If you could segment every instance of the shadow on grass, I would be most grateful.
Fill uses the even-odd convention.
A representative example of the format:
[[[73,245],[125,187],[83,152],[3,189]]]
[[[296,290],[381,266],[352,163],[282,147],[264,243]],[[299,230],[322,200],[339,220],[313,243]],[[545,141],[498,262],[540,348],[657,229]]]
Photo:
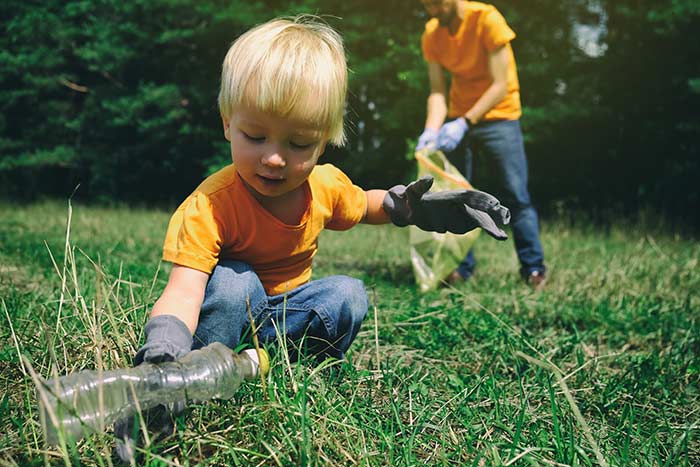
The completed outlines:
[[[415,286],[414,274],[410,263],[390,263],[380,260],[369,260],[360,258],[358,259],[325,259],[316,265],[314,270],[318,271],[318,277],[324,277],[327,270],[339,271],[343,274],[360,278],[366,281],[387,283],[383,285],[398,286]]]

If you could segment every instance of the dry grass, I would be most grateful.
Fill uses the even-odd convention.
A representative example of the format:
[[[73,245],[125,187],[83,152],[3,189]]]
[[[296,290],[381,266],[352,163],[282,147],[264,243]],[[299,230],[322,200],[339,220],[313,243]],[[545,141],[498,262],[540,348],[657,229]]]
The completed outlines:
[[[700,415],[700,360],[698,243],[629,227],[603,235],[594,230],[545,222],[543,236],[552,277],[544,293],[532,293],[519,282],[513,247],[483,238],[478,242],[479,269],[474,282],[422,295],[413,287],[405,230],[362,226],[349,232],[323,235],[315,275],[343,273],[364,279],[372,300],[371,311],[345,363],[325,367],[290,363],[278,352],[264,390],[259,382],[244,385],[233,400],[195,404],[179,418],[177,434],[144,447],[143,465],[698,465],[700,448],[697,440]],[[47,203],[19,208],[0,205],[2,250],[0,274],[0,307],[4,320],[0,353],[2,387],[0,453],[1,465],[113,465],[111,433],[91,436],[75,445],[49,447],[43,444],[32,379],[19,357],[20,353],[42,378],[84,369],[127,367],[140,342],[148,310],[164,286],[168,266],[159,269],[159,249],[168,216],[165,212],[77,207],[69,216],[64,204]]]

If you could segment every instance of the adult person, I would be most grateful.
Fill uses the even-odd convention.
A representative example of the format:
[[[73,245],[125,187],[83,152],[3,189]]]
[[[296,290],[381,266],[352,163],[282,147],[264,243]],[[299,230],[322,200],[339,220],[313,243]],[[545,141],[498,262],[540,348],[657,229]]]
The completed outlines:
[[[527,163],[520,124],[521,106],[516,64],[510,42],[515,38],[515,34],[495,7],[484,3],[460,0],[420,0],[430,17],[422,37],[422,52],[428,66],[430,84],[425,129],[418,139],[417,150],[431,145],[443,151],[456,166],[463,168],[465,176],[471,181],[473,157],[496,165],[500,183],[496,194],[503,203],[511,209],[515,248],[520,262],[520,274],[526,282],[536,289],[543,287],[546,279],[544,256],[539,236],[538,216],[531,202],[527,186],[528,180]],[[470,279],[477,262],[471,250],[459,266],[447,279],[452,283]],[[448,106],[445,71],[451,74]]]

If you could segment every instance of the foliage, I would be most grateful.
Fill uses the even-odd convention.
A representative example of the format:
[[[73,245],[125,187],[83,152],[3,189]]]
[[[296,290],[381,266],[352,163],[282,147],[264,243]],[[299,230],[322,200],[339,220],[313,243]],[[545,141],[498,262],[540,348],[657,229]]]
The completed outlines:
[[[81,0],[30,2],[7,0],[0,5],[0,108],[0,193],[31,198],[45,193],[65,197],[81,182],[79,194],[87,199],[139,201],[181,200],[205,175],[229,161],[215,104],[221,60],[229,43],[244,30],[273,16],[317,13],[342,32],[346,42],[351,75],[348,111],[349,144],[344,148],[329,148],[324,160],[341,165],[362,187],[386,187],[412,177],[411,145],[424,124],[427,79],[420,51],[420,36],[426,16],[418,0],[353,1],[315,0],[220,1],[164,0],[119,2],[108,0]],[[682,225],[700,226],[700,190],[694,181],[699,177],[700,44],[691,39],[700,26],[700,13],[696,1],[606,0],[493,0],[518,35],[513,43],[518,63],[524,109],[523,123],[529,157],[532,195],[541,207],[579,207],[604,220],[608,213],[632,215],[648,206]],[[477,187],[489,188],[494,180],[487,161],[476,161]],[[598,34],[589,47],[581,45],[585,27]]]
[[[78,181],[82,184],[81,193],[93,198],[137,200],[166,199],[189,190],[201,177],[208,160],[226,152],[215,107],[220,62],[229,42],[261,14],[262,2],[192,2],[171,0],[119,2],[103,0],[91,1],[3,2],[0,15],[4,18],[0,78],[2,97],[2,160],[0,167],[8,174],[21,176],[15,187],[23,190],[26,177],[37,188],[43,180],[33,180],[38,172],[23,170],[54,168],[48,171],[50,178],[64,178],[57,194],[68,195]]]
[[[476,246],[480,267],[470,283],[421,295],[412,281],[406,229],[362,225],[350,231],[324,233],[315,262],[315,277],[344,273],[364,280],[371,302],[370,312],[344,364],[318,368],[305,364],[287,364],[282,350],[274,358],[266,393],[258,383],[245,384],[233,400],[195,403],[178,420],[177,434],[148,445],[143,465],[362,465],[366,466],[453,465],[557,465],[598,466],[598,452],[610,466],[691,466],[700,463],[698,412],[700,408],[700,325],[698,318],[700,276],[698,243],[659,233],[659,225],[621,225],[606,234],[583,222],[578,226],[548,223],[543,230],[543,243],[550,256],[550,283],[541,293],[533,293],[519,280],[511,246],[482,237]],[[111,431],[66,447],[44,447],[28,361],[42,377],[84,369],[127,367],[141,342],[147,311],[166,285],[167,268],[159,269],[160,244],[170,213],[163,211],[94,208],[76,204],[67,223],[65,204],[47,202],[26,206],[0,204],[0,313],[5,321],[0,331],[0,464],[13,466],[76,465],[113,465]],[[587,425],[594,442],[586,438]]]
[[[529,16],[525,18],[516,1],[512,8],[521,12],[512,19],[523,40],[515,42],[521,72],[525,111],[524,123],[528,139],[532,191],[537,199],[554,199],[569,205],[597,211],[598,215],[607,210],[630,215],[647,206],[664,213],[672,221],[699,226],[700,217],[695,207],[700,200],[700,191],[694,182],[700,175],[700,128],[698,124],[700,95],[692,85],[700,74],[700,44],[690,39],[700,24],[700,10],[694,0],[666,1],[583,1],[527,3]],[[604,48],[592,54],[584,52],[571,28],[592,24],[601,34],[600,41]]]

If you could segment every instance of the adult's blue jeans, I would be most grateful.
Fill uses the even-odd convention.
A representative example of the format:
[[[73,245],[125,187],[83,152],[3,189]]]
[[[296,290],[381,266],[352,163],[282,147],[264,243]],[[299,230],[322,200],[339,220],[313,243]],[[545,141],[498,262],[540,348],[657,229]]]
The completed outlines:
[[[301,349],[320,358],[331,357],[342,359],[357,334],[368,309],[367,295],[362,281],[345,276],[332,276],[308,282],[287,293],[271,296],[267,295],[257,275],[249,265],[243,262],[223,260],[216,266],[208,282],[197,328],[194,335],[193,349],[202,347],[214,342],[220,342],[232,349],[251,337],[251,325],[248,313],[249,306],[257,328],[258,339],[264,343],[276,343],[281,339],[286,342],[290,358],[296,359]]]
[[[511,224],[516,252],[520,262],[520,273],[525,279],[534,271],[545,272],[544,256],[539,236],[538,214],[532,204],[528,190],[528,167],[521,128],[519,120],[484,121],[470,127],[466,136],[454,151],[445,154],[456,167],[462,167],[466,178],[473,183],[473,159],[478,156],[480,163],[495,164],[499,184],[494,194],[511,212]],[[472,249],[458,267],[458,272],[465,278],[471,276],[476,265],[476,260]]]

